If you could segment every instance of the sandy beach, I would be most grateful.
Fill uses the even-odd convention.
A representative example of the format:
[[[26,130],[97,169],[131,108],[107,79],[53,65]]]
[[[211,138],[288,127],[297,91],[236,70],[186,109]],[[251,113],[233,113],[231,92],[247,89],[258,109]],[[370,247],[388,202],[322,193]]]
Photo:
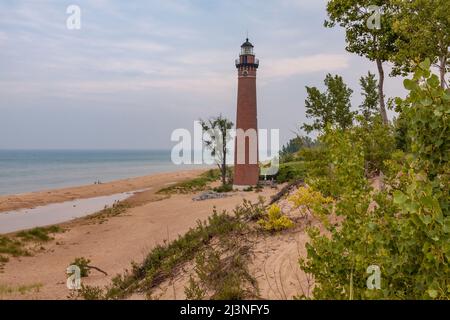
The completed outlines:
[[[61,224],[66,232],[54,234],[55,239],[49,242],[43,243],[39,250],[28,257],[10,258],[0,275],[0,299],[66,299],[69,294],[66,284],[66,268],[76,257],[84,257],[91,260],[91,264],[107,272],[107,276],[94,270],[88,278],[83,278],[83,283],[90,285],[101,286],[107,285],[114,276],[130,268],[132,261],[141,262],[152,248],[166,241],[170,241],[183,234],[196,225],[198,220],[204,220],[213,213],[213,208],[232,211],[244,198],[255,202],[259,196],[269,198],[278,191],[267,187],[260,193],[250,192],[233,192],[227,198],[202,201],[192,201],[195,194],[164,196],[154,194],[157,190],[167,185],[197,176],[202,170],[170,173],[112,182],[104,185],[93,185],[12,196],[1,197],[2,210],[40,205],[81,197],[90,197],[146,188],[151,188],[147,191],[138,193],[127,200],[133,205],[123,213],[99,222],[88,217]],[[173,296],[167,298],[180,298],[182,294],[182,287],[177,297]],[[37,288],[20,292],[19,288]],[[291,263],[295,263],[297,255],[293,255]],[[13,289],[8,292],[5,288]]]
[[[147,196],[164,187],[183,180],[192,178],[205,171],[203,168],[196,170],[190,170],[156,174],[152,175],[127,179],[114,181],[106,183],[80,186],[58,189],[12,195],[8,195],[0,196],[0,212],[29,208],[33,208],[37,206],[41,206],[53,203],[58,203],[78,199],[83,199],[109,195],[145,189],[149,190]]]

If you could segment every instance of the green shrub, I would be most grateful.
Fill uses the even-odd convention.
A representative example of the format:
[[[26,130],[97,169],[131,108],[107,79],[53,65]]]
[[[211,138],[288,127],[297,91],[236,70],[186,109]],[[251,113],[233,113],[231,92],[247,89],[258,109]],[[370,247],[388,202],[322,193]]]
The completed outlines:
[[[79,267],[80,269],[80,276],[83,277],[88,277],[90,272],[89,263],[92,261],[83,257],[78,257],[80,258],[76,258],[70,265],[75,265]]]
[[[413,79],[405,82],[405,87],[411,92],[405,100],[397,99],[407,125],[412,154],[394,153],[389,161],[385,162],[387,187],[376,193],[365,187],[363,183],[354,183],[355,177],[351,170],[336,170],[332,181],[341,181],[345,187],[334,208],[324,208],[329,218],[333,214],[343,217],[338,226],[330,220],[326,225],[329,235],[324,235],[316,226],[308,231],[311,240],[307,246],[307,259],[300,259],[300,266],[304,271],[313,275],[315,284],[313,294],[316,299],[450,299],[450,224],[448,147],[449,143],[448,118],[450,107],[450,92],[440,88],[438,79],[428,71],[429,62],[421,64]],[[381,290],[369,290],[366,284],[367,268],[372,265],[379,266],[381,273]],[[338,162],[353,162],[354,155],[344,150],[330,148],[331,159],[342,159]],[[335,137],[339,132],[328,132]]]
[[[203,247],[208,244],[213,237],[225,238],[232,232],[241,230],[245,227],[237,218],[229,215],[225,211],[219,214],[214,208],[212,216],[208,217],[206,222],[199,221],[196,228],[192,228],[185,234],[174,241],[156,246],[147,256],[144,260],[142,264],[133,264],[131,271],[124,274],[116,276],[103,294],[104,299],[115,299],[124,298],[138,289],[145,292],[149,293],[155,285],[159,284],[162,280],[170,274],[175,267],[193,258],[198,251]]]
[[[262,196],[258,196],[258,202],[254,203],[246,199],[244,199],[242,204],[237,206],[234,210],[234,213],[237,219],[245,221],[256,221],[263,217],[265,214],[266,209],[265,200]]]
[[[360,141],[363,150],[366,174],[370,175],[372,173],[378,174],[381,171],[386,171],[385,161],[389,160],[392,154],[396,149],[396,140],[394,130],[392,126],[383,124],[381,117],[377,115],[370,123],[360,118],[360,122],[359,125],[353,127],[350,131],[352,136],[351,139],[355,141]]]
[[[325,130],[324,134],[319,138],[322,144],[321,149],[314,152],[314,159],[307,164],[308,171],[306,182],[314,189],[321,192],[325,196],[330,196],[338,198],[350,190],[357,189],[368,188],[368,184],[365,176],[365,169],[364,150],[362,142],[358,139],[354,139],[354,135],[350,130],[334,129],[329,125]]]
[[[281,231],[287,229],[292,228],[294,225],[293,221],[286,216],[282,214],[280,207],[274,204],[269,209],[266,216],[258,221],[258,223],[264,230],[269,231]]]
[[[103,290],[99,287],[91,286],[86,286],[82,284],[81,287],[81,291],[80,289],[79,295],[83,297],[83,299],[88,300],[103,300],[104,298],[103,294],[104,294]]]
[[[291,162],[280,164],[279,170],[276,177],[277,182],[280,183],[290,182],[295,180],[304,179],[306,175],[306,168],[304,162],[300,161],[298,162]]]
[[[232,192],[233,190],[233,185],[229,184],[224,184],[226,185],[222,185],[213,189],[215,192],[222,193]]]

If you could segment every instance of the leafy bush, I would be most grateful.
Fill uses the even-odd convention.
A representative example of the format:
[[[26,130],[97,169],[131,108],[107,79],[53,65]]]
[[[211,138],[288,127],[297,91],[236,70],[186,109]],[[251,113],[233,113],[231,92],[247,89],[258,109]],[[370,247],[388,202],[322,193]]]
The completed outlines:
[[[330,208],[333,202],[333,199],[329,197],[325,197],[319,192],[312,189],[308,187],[299,187],[295,193],[288,198],[289,201],[292,202],[295,208],[300,208],[302,207],[306,209],[311,213],[313,212],[317,214],[324,212],[324,208]]]
[[[353,133],[349,130],[334,129],[329,126],[325,129],[325,133],[319,138],[322,143],[322,148],[319,153],[316,153],[317,159],[308,164],[308,175],[306,180],[308,185],[319,191],[326,196],[330,196],[338,198],[350,190],[356,189],[367,188],[368,184],[365,178],[365,172],[364,149],[361,141],[354,138]]]
[[[287,216],[283,215],[279,206],[274,204],[269,209],[266,216],[258,221],[258,223],[264,230],[269,231],[281,231],[287,229],[292,228],[294,225],[293,221],[288,218]]]
[[[279,171],[276,178],[277,182],[280,183],[290,182],[295,180],[304,179],[306,175],[306,170],[304,162],[300,161],[296,162],[290,162],[284,163],[279,165]]]
[[[386,170],[384,162],[390,159],[391,155],[396,149],[396,140],[393,128],[389,125],[384,124],[380,116],[375,116],[372,121],[368,122],[361,118],[359,118],[359,125],[353,127],[349,132],[352,136],[351,140],[360,141],[364,155],[366,174],[370,175],[372,173],[378,174],[379,173]]]
[[[81,287],[79,294],[86,300],[103,300],[104,298],[103,294],[104,294],[103,290],[99,287],[91,286],[86,286],[82,284]]]
[[[428,70],[429,62],[421,64],[412,81],[405,81],[405,87],[411,92],[405,100],[397,99],[407,123],[412,154],[394,153],[390,160],[386,161],[387,187],[375,193],[362,183],[354,183],[354,173],[349,170],[336,170],[334,179],[348,186],[341,194],[333,209],[325,207],[321,217],[335,214],[344,218],[339,225],[331,223],[325,224],[329,235],[322,234],[318,228],[309,228],[310,242],[307,246],[307,259],[300,259],[300,266],[304,271],[313,275],[315,280],[314,298],[322,299],[450,299],[450,222],[449,199],[448,132],[448,115],[450,108],[450,93],[439,87],[439,82]],[[381,290],[369,290],[366,285],[367,269],[371,265],[379,265],[381,273]],[[331,159],[340,158],[351,162],[354,156],[345,149],[337,156],[338,149],[330,148]],[[337,132],[328,132],[335,138]]]
[[[280,152],[280,162],[283,163],[296,161],[298,151],[299,151],[304,148],[309,148],[315,145],[317,143],[308,136],[302,136],[298,135],[294,138],[290,139],[288,143],[284,146],[283,146],[281,151]]]
[[[226,185],[222,185],[213,189],[215,192],[222,193],[232,192],[233,190],[233,186],[230,184],[224,184]]]
[[[80,258],[76,258],[70,265],[75,265],[79,267],[80,269],[80,276],[83,277],[88,277],[90,272],[89,263],[92,261],[83,257],[78,257]]]
[[[237,219],[247,221],[256,221],[262,217],[265,213],[266,209],[265,200],[263,197],[259,196],[258,198],[258,202],[254,203],[246,199],[244,199],[242,204],[238,206],[234,209],[234,213]]]

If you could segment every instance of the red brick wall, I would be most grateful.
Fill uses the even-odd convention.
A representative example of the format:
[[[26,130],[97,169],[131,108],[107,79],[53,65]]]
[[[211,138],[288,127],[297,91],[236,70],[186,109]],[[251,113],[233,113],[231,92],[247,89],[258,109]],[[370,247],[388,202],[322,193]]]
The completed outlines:
[[[257,106],[256,83],[256,70],[248,70],[248,76],[242,76],[243,70],[239,70],[237,109],[236,129],[242,129],[245,131],[249,129],[253,129],[257,130]],[[245,164],[237,164],[237,156],[239,144],[236,142],[235,159],[235,164],[234,185],[255,185],[258,183],[259,173],[259,168],[258,164],[250,164],[249,149],[251,145],[246,140],[245,147]],[[256,150],[252,150],[252,152],[256,152],[256,158],[258,154],[257,143],[256,144]]]

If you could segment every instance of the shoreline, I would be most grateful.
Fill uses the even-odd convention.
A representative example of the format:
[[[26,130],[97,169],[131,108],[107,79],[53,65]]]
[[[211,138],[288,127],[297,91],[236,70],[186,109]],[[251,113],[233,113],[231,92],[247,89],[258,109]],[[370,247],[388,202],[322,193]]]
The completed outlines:
[[[61,203],[75,200],[92,198],[142,190],[146,189],[146,192],[156,193],[158,190],[180,181],[193,178],[209,169],[207,168],[198,169],[182,170],[158,173],[137,177],[111,181],[99,184],[94,184],[38,191],[18,194],[4,195],[0,195],[0,214],[6,212],[15,211],[23,209],[30,209],[51,204]]]
[[[205,221],[215,210],[232,212],[245,199],[254,202],[261,196],[269,199],[276,191],[266,187],[262,192],[232,192],[229,197],[195,202],[192,198],[199,193],[176,194],[169,197],[153,194],[168,183],[197,176],[205,170],[189,170],[191,171],[161,174],[140,178],[145,181],[152,180],[153,190],[136,193],[127,199],[131,205],[118,215],[104,216],[96,214],[59,224],[64,231],[52,234],[51,241],[31,243],[33,253],[28,256],[10,256],[0,273],[0,285],[8,289],[10,293],[0,291],[0,299],[67,299],[70,292],[66,286],[67,277],[65,270],[76,258],[83,257],[90,260],[92,264],[106,271],[108,276],[96,271],[82,280],[84,284],[101,287],[110,283],[116,274],[121,274],[130,268],[132,262],[142,262],[150,251],[157,246],[175,239],[197,225],[198,221]],[[21,292],[18,288],[39,288]],[[125,183],[124,187],[130,187]]]

